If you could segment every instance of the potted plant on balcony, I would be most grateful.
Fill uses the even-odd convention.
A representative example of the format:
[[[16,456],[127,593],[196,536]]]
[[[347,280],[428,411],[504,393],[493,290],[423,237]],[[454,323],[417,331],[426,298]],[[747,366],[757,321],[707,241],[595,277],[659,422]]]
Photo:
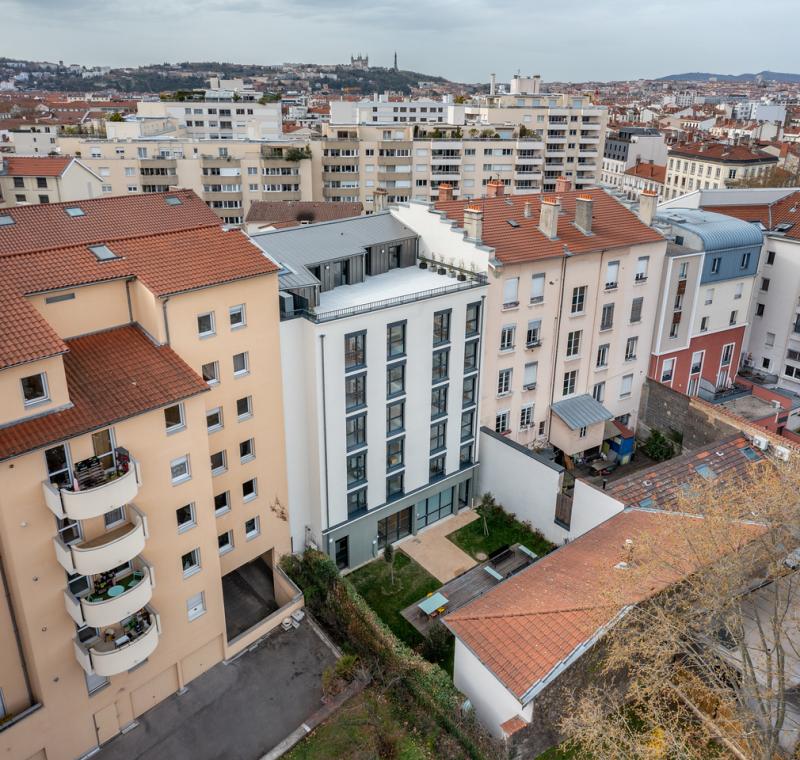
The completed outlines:
[[[457,276],[457,280],[462,282],[466,281],[467,277],[465,272],[465,268],[463,258],[459,262],[458,272]]]
[[[420,257],[419,262],[419,268],[424,270],[428,268],[428,262]]]
[[[453,258],[447,258],[447,270],[448,277],[452,278],[456,276],[457,272],[455,267]]]

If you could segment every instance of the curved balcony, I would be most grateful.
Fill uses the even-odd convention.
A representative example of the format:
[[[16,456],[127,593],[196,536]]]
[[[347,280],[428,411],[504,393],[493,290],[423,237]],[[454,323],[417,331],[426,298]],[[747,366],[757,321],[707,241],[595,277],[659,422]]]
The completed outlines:
[[[80,642],[77,638],[73,641],[76,658],[87,674],[109,677],[128,671],[145,661],[157,647],[160,635],[160,620],[158,614],[149,606],[125,620],[101,632],[101,638],[88,642]]]
[[[108,582],[102,588],[100,578],[93,579],[93,590],[87,594],[79,597],[65,589],[65,603],[68,612],[79,626],[88,626],[96,628],[104,628],[128,617],[146,606],[151,599],[155,583],[152,568],[140,557],[132,562],[132,569]]]
[[[114,529],[90,539],[67,544],[58,535],[54,539],[56,558],[69,574],[93,575],[116,568],[120,565],[131,560],[143,551],[147,534],[147,525],[146,518],[132,503],[126,506],[128,517],[125,523]]]
[[[59,518],[69,518],[75,520],[83,520],[100,516],[114,508],[119,507],[133,500],[137,496],[140,483],[138,462],[131,460],[128,471],[120,475],[106,479],[97,485],[79,490],[59,488],[47,481],[43,482],[45,502],[52,512]]]

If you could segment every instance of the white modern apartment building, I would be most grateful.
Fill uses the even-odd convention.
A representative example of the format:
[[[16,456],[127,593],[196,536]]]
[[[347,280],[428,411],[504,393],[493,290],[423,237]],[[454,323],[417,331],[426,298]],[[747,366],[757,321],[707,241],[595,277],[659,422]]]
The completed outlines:
[[[763,244],[749,306],[748,325],[744,340],[743,367],[763,383],[780,387],[796,393],[800,392],[800,191],[796,188],[768,188],[764,189],[711,190],[692,193],[680,199],[683,204],[715,212],[756,224],[763,233]]]
[[[479,377],[485,277],[442,269],[441,274],[418,260],[419,235],[389,211],[367,216],[275,231],[252,238],[280,266],[281,334],[292,536],[295,549],[312,543],[331,555],[342,569],[353,568],[375,557],[385,547],[470,504],[477,456]]]
[[[376,94],[373,98],[359,101],[332,101],[330,105],[330,124],[335,125],[374,124],[381,125],[411,123],[448,124],[453,125],[462,124],[464,119],[464,105],[454,104],[452,96],[445,96],[439,100],[429,99],[399,100]]]
[[[555,196],[504,196],[500,185],[492,197],[475,202],[443,201],[433,206],[413,203],[395,210],[398,217],[421,235],[421,254],[436,261],[452,262],[464,269],[490,273],[486,300],[481,400],[481,424],[524,446],[549,442],[568,456],[579,456],[602,445],[607,436],[604,423],[614,418],[625,425],[635,425],[641,387],[644,381],[659,298],[659,282],[667,241],[604,191],[564,191]]]
[[[623,189],[625,174],[629,169],[642,163],[650,163],[662,166],[666,164],[667,156],[667,148],[663,134],[655,128],[639,127],[623,127],[613,133],[609,133],[605,139],[600,182],[605,186]]]

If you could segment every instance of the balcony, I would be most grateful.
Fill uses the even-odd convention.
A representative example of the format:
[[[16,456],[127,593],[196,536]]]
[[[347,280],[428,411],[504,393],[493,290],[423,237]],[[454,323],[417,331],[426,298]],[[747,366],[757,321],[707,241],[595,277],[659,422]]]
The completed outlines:
[[[100,574],[91,579],[92,590],[85,595],[77,596],[65,589],[65,603],[68,612],[78,625],[99,628],[105,628],[132,615],[137,611],[145,607],[152,597],[152,591],[155,584],[153,570],[140,556],[131,563],[131,567],[116,575]]]
[[[82,540],[66,544],[59,535],[53,538],[56,554],[56,558],[69,574],[93,575],[111,570],[132,559],[142,552],[148,534],[146,517],[131,503],[126,506],[129,515],[126,522],[114,529],[88,540]]]
[[[131,459],[129,465],[121,465],[118,470],[127,467],[127,471],[110,475],[101,472],[98,480],[83,481],[93,485],[75,490],[71,488],[59,488],[49,482],[42,482],[46,506],[60,519],[84,520],[101,516],[112,509],[130,502],[136,497],[141,482],[138,462]]]
[[[76,658],[87,674],[109,677],[128,671],[145,661],[157,647],[160,634],[160,620],[158,615],[151,607],[145,607],[126,619],[102,631],[102,636],[87,642],[81,642],[76,637],[73,641]]]

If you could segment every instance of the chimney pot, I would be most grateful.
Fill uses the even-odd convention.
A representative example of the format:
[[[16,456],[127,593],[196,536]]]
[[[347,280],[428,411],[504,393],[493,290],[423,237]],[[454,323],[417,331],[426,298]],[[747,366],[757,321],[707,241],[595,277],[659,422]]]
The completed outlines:
[[[487,183],[487,187],[486,196],[489,198],[499,197],[503,196],[504,192],[504,185],[502,181],[498,179],[494,180],[489,180]]]
[[[465,208],[463,225],[467,239],[478,242],[482,242],[483,209],[479,206],[474,206],[470,205]]]

